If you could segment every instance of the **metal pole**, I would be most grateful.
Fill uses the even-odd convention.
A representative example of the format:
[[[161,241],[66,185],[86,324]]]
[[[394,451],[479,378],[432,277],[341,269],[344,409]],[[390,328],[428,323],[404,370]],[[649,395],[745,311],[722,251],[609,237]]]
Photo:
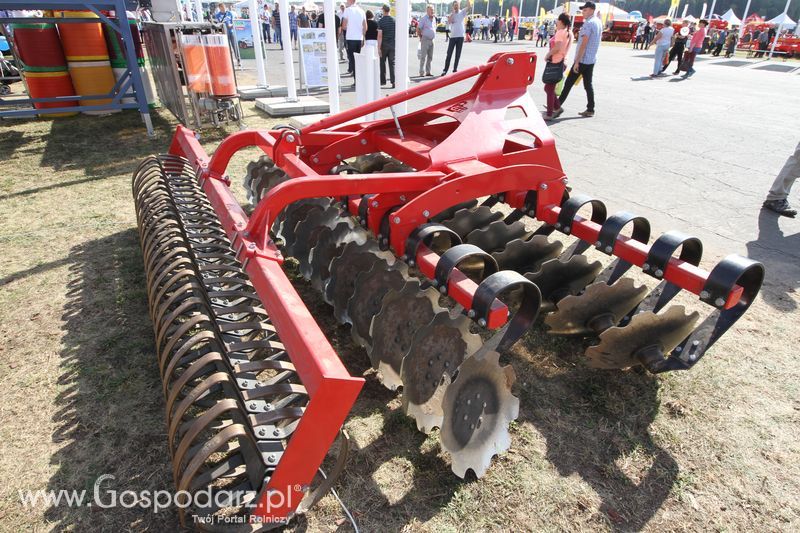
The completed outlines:
[[[295,81],[294,68],[292,52],[292,44],[288,13],[288,0],[279,0],[279,14],[281,30],[281,37],[283,44],[283,59],[285,64],[285,68],[287,92],[287,100],[293,102],[297,101],[297,91]]]
[[[712,2],[710,11],[708,13],[708,20],[710,21],[714,13],[716,2],[716,0],[713,0]]]
[[[516,36],[518,40],[519,38],[519,32],[521,24],[522,14],[522,10],[524,2],[524,0],[520,0],[520,5],[517,23],[516,26]]]
[[[687,15],[688,10],[689,6],[688,2],[684,7],[684,8],[681,19],[682,18],[685,18]]]
[[[335,4],[334,0],[324,0],[323,5],[323,11],[325,23],[326,57],[326,63],[328,75],[328,91],[330,112],[333,114],[340,112],[339,87],[339,72],[337,52],[337,41],[335,19]]]
[[[253,38],[256,66],[258,85],[260,87],[267,87],[266,75],[262,45],[262,37],[263,39],[261,24],[258,17],[258,7],[257,0],[249,0],[248,6],[249,8],[249,16]]]
[[[740,41],[744,32],[745,24],[745,23],[749,10],[751,4],[751,0],[748,0],[746,4],[746,5],[743,17],[742,17],[738,36]]]
[[[540,0],[537,0],[536,9],[534,16],[534,26],[537,32],[538,32],[539,21],[540,5]]]
[[[707,3],[703,3],[703,5],[700,18],[701,20],[705,18],[706,13],[707,9]]]
[[[395,76],[397,91],[399,92],[406,91],[409,87],[408,68],[409,48],[410,5],[409,0],[396,0],[395,7],[396,12],[395,47]],[[407,109],[406,101],[398,105],[398,114],[402,115],[406,113]]]
[[[783,18],[779,24],[779,25],[771,46],[769,56],[768,56],[770,60],[773,56],[774,50],[781,32],[783,25],[783,19],[785,19],[787,15],[788,9],[790,5],[791,0],[787,0],[783,13]]]

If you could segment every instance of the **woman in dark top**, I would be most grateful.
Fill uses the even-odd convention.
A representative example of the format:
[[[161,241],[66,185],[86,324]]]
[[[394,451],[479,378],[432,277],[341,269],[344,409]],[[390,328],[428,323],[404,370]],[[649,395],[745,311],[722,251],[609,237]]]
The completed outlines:
[[[377,50],[378,28],[377,22],[374,19],[374,15],[371,10],[367,10],[365,14],[366,16],[366,21],[365,46],[373,46],[376,48],[375,52],[376,58],[378,54]]]

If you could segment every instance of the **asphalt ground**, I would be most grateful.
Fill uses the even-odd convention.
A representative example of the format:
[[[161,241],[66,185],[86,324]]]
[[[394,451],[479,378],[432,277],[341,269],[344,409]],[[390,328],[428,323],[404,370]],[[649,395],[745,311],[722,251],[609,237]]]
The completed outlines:
[[[730,253],[750,255],[768,266],[763,298],[777,309],[796,310],[800,300],[795,292],[800,284],[800,219],[781,218],[761,210],[761,203],[774,178],[800,139],[800,61],[699,57],[695,65],[697,73],[687,81],[677,75],[651,80],[654,49],[638,51],[622,45],[603,43],[594,72],[596,116],[584,119],[577,114],[585,108],[586,98],[583,88],[576,85],[565,105],[565,113],[550,125],[564,169],[574,189],[605,201],[611,213],[623,209],[649,218],[655,236],[674,228],[694,235],[703,240],[706,267]],[[529,41],[506,43],[478,41],[464,44],[459,69],[482,64],[497,52],[529,49],[543,57],[547,49],[533,47]],[[277,45],[267,45],[267,84],[285,84],[283,56]],[[468,80],[419,98],[408,105],[410,111],[465,92],[471,84]],[[341,109],[347,109],[357,104],[352,77],[342,76]],[[447,44],[440,33],[435,42],[432,73],[440,74],[444,63]],[[430,79],[417,77],[416,40],[410,40],[409,74],[411,86]],[[546,102],[539,73],[529,92],[539,107]],[[239,83],[254,83],[255,60],[245,60]],[[799,187],[789,196],[792,203],[800,206]],[[310,89],[308,93],[327,98],[326,89]],[[300,94],[308,92],[298,85]],[[295,76],[298,71],[295,51]]]

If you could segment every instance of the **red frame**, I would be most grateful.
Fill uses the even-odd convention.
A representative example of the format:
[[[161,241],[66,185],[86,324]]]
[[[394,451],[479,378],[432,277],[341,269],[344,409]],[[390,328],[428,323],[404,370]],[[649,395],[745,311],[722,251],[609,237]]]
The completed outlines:
[[[357,215],[362,195],[372,194],[366,224],[376,235],[391,208],[389,243],[396,255],[403,256],[410,232],[436,214],[457,203],[498,193],[513,208],[535,208],[536,218],[550,224],[556,223],[567,183],[552,136],[527,91],[535,76],[536,55],[528,51],[493,55],[489,63],[434,80],[322,120],[301,130],[243,131],[225,138],[210,159],[191,131],[179,125],[169,151],[189,160],[234,246],[309,393],[310,402],[260,500],[256,514],[271,520],[290,517],[316,472],[365,381],[350,376],[282,270],[280,254],[268,232],[279,213],[293,201],[315,197],[347,198],[350,212]],[[273,188],[248,217],[230,192],[225,171],[232,156],[240,149],[256,146],[293,178]],[[401,133],[393,119],[364,122],[350,122],[470,77],[477,80],[467,93],[398,118]],[[331,169],[347,159],[380,150],[416,168],[414,173],[351,175],[330,174]],[[663,278],[698,295],[702,291],[709,273],[673,257],[665,269]],[[469,310],[477,285],[456,270],[448,281],[449,295]],[[612,253],[640,267],[645,262],[649,247],[620,235]],[[601,226],[577,216],[570,229],[573,236],[594,244]],[[421,245],[414,259],[423,274],[432,278],[440,256]],[[500,327],[507,319],[507,307],[495,301],[487,321],[488,328]],[[283,492],[285,505],[268,509],[266,491]],[[728,308],[734,305],[742,294],[739,287],[728,296]],[[536,206],[524,205],[530,191],[536,191]],[[527,143],[518,138],[519,133],[534,140]]]

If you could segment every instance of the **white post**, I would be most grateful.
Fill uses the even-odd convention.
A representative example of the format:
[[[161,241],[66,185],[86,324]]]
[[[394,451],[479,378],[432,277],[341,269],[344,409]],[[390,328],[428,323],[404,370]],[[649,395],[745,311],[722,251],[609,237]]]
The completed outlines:
[[[396,86],[398,91],[403,91],[407,90],[409,86],[408,69],[409,47],[410,5],[409,0],[396,0],[395,5],[396,14],[395,43],[395,74]],[[397,106],[396,114],[401,115],[406,113],[408,105],[404,102]]]
[[[705,18],[706,13],[707,9],[707,3],[703,3],[703,5],[700,18],[701,20]]]
[[[258,85],[260,87],[267,87],[266,75],[262,45],[262,35],[261,24],[258,15],[258,7],[257,0],[249,0],[248,6],[249,8],[249,16],[253,37]]]
[[[684,7],[684,9],[681,17],[682,19],[686,17],[688,12],[689,4],[687,3]]]
[[[519,12],[516,29],[516,33],[515,37],[519,40],[519,36],[522,16],[522,10],[524,2],[524,0],[520,0],[520,5]]]
[[[780,36],[780,32],[782,31],[783,24],[783,20],[779,24],[770,49],[769,58],[770,60],[773,56],[774,50],[777,42]],[[787,15],[788,10],[791,0],[787,0],[783,13],[784,20]]]
[[[749,12],[750,4],[751,6],[751,0],[748,0],[746,4],[746,5],[743,17],[742,17],[738,36],[740,41],[741,40],[745,27],[745,21]]]
[[[534,15],[534,28],[538,31],[539,22],[540,4],[540,0],[537,0],[536,9],[536,11]]]
[[[334,0],[324,0],[323,5],[323,11],[325,23],[326,55],[326,63],[328,74],[328,90],[330,113],[333,114],[340,112],[339,87],[339,73],[337,47],[337,41],[335,21],[335,4]]]
[[[716,2],[716,0],[713,0],[712,2],[710,11],[708,13],[708,20],[710,21],[714,13]]]
[[[281,37],[283,45],[283,59],[285,64],[285,68],[287,92],[287,100],[293,102],[297,101],[297,91],[295,82],[292,49],[292,44],[288,13],[289,8],[288,4],[288,0],[279,0],[279,14],[281,30]]]

